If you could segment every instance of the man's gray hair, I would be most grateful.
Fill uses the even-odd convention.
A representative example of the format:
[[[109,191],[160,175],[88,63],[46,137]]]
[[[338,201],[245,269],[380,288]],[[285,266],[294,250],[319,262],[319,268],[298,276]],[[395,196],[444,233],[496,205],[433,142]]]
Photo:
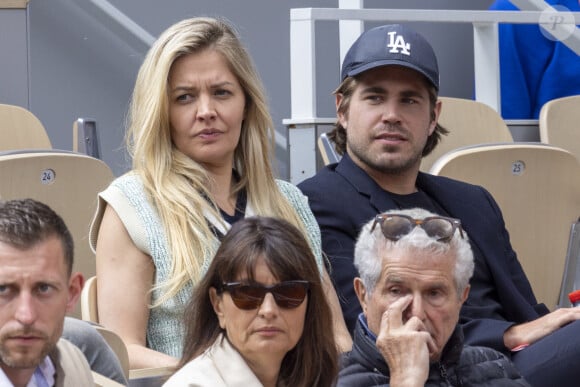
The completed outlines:
[[[421,227],[416,227],[408,234],[402,237],[397,241],[392,241],[386,238],[382,233],[380,225],[377,225],[371,233],[374,218],[362,228],[355,247],[354,260],[354,265],[358,269],[359,275],[368,293],[372,293],[381,275],[383,266],[383,259],[389,251],[398,250],[425,251],[430,252],[434,255],[441,255],[453,252],[456,258],[454,278],[459,298],[468,285],[474,270],[474,256],[467,235],[463,230],[463,238],[458,228],[449,242],[440,242],[433,238],[428,236]],[[419,208],[404,210],[392,210],[384,213],[406,215],[416,219],[421,219],[438,215]]]

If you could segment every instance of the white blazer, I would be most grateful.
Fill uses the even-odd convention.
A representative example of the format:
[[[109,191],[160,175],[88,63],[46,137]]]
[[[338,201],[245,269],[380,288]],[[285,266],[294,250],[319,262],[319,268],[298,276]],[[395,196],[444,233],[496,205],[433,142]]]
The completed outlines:
[[[217,339],[215,343],[202,354],[188,363],[167,380],[163,387],[216,387],[220,386],[235,387],[264,387],[249,367],[238,351],[233,347],[222,333]]]

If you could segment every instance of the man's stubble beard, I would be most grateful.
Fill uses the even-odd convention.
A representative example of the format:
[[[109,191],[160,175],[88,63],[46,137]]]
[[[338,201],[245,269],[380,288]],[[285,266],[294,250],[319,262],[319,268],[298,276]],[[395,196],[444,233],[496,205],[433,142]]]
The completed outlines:
[[[10,332],[9,334],[5,334],[0,337],[0,362],[8,367],[17,369],[20,368],[34,368],[40,364],[43,360],[52,350],[56,346],[56,342],[52,342],[46,335],[42,334],[42,338],[44,343],[40,350],[36,355],[29,351],[23,355],[24,352],[20,351],[16,351],[13,349],[9,349],[5,344],[7,336],[14,336],[14,332]]]
[[[353,146],[352,142],[348,142],[348,148],[351,153],[369,168],[381,173],[389,175],[399,175],[415,167],[417,163],[420,163],[422,156],[422,150],[415,152],[405,159],[393,160],[385,160],[381,161],[381,156],[388,153],[392,153],[397,151],[399,147],[387,145],[383,147],[381,152],[376,155],[370,153],[357,145]]]

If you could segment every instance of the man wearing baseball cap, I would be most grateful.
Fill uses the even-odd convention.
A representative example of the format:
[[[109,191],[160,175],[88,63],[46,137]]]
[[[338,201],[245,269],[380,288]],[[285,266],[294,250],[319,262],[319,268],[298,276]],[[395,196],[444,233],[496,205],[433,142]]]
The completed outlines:
[[[534,386],[552,385],[565,386],[577,385],[580,378],[580,368],[572,364],[580,355],[580,309],[561,309],[550,313],[546,306],[537,302],[527,278],[511,246],[500,209],[490,194],[484,188],[445,178],[419,172],[421,159],[432,151],[447,131],[437,123],[442,106],[437,99],[439,88],[439,72],[435,53],[426,39],[404,25],[385,25],[366,31],[353,43],[344,60],[341,73],[341,83],[335,91],[337,118],[336,126],[329,134],[342,158],[339,163],[330,165],[298,185],[308,197],[311,208],[321,228],[323,250],[329,257],[332,267],[331,271],[348,328],[353,331],[361,309],[354,290],[353,279],[359,275],[353,263],[355,241],[363,225],[380,213],[394,209],[422,208],[439,215],[458,219],[469,236],[475,259],[475,269],[468,298],[461,308],[460,319],[466,344],[491,347],[510,356],[525,378]]]

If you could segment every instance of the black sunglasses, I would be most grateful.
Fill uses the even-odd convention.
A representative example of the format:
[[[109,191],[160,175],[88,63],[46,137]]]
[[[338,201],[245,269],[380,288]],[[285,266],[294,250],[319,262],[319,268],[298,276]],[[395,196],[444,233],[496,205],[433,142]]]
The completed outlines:
[[[382,232],[385,237],[390,240],[395,241],[410,233],[415,227],[419,226],[425,231],[427,235],[439,241],[448,243],[453,237],[456,230],[459,229],[461,237],[464,237],[461,223],[458,219],[438,216],[427,217],[423,219],[415,219],[409,216],[401,214],[378,214],[375,219],[370,232],[372,232],[377,224],[379,224]]]
[[[284,281],[277,284],[268,286],[256,284],[250,284],[238,282],[225,283],[219,288],[220,293],[228,291],[236,307],[243,310],[249,310],[258,308],[262,303],[267,293],[271,293],[277,305],[282,308],[289,309],[296,308],[301,305],[308,293],[309,285],[309,281],[298,280]]]

